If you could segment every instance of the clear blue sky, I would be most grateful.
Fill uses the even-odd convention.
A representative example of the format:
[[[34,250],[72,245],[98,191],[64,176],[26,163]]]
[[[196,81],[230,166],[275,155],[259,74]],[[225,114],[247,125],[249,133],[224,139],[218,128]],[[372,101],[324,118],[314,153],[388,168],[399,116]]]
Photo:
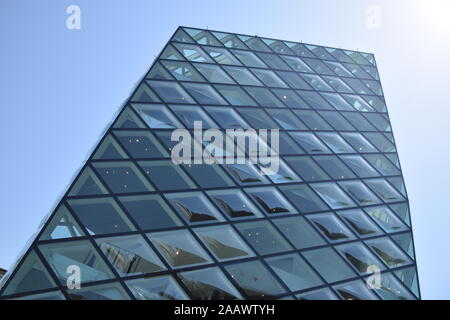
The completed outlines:
[[[0,267],[8,268],[70,180],[113,115],[178,26],[183,25],[250,34],[367,51],[375,53],[388,106],[410,199],[422,294],[424,299],[450,299],[450,276],[447,271],[450,263],[450,187],[449,155],[450,127],[449,61],[450,51],[450,0],[371,0],[295,0],[219,1],[207,0],[185,1],[136,0],[132,1],[82,0],[1,0],[0,6],[0,101],[2,122],[0,128],[1,165],[0,176]],[[65,9],[73,3],[81,7],[81,30],[67,30]],[[378,5],[381,14],[380,29],[368,29],[366,8],[372,4]]]

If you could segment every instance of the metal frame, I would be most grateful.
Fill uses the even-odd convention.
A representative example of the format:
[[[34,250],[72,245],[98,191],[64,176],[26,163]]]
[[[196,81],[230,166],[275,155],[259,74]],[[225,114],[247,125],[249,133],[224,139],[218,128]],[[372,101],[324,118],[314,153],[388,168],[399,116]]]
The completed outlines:
[[[371,252],[373,252],[364,241],[379,238],[386,238],[394,242],[391,236],[410,233],[413,238],[412,228],[406,224],[402,218],[398,217],[409,230],[392,233],[387,233],[380,227],[382,234],[380,235],[362,238],[357,234],[352,231],[356,237],[352,240],[340,241],[336,243],[331,243],[317,228],[309,219],[304,219],[317,233],[326,244],[322,245],[298,250],[292,243],[275,224],[272,220],[275,218],[301,216],[319,213],[330,212],[345,225],[349,224],[341,218],[339,214],[332,213],[336,211],[344,211],[352,209],[360,209],[384,205],[388,207],[397,204],[407,204],[409,216],[410,212],[408,199],[408,195],[405,187],[405,200],[387,203],[373,192],[373,194],[382,202],[380,203],[367,206],[362,206],[355,202],[355,206],[350,208],[335,210],[331,208],[317,212],[309,212],[293,214],[283,214],[269,215],[261,210],[263,217],[253,217],[246,219],[230,219],[227,215],[222,214],[226,221],[194,225],[187,223],[185,219],[181,218],[170,202],[164,195],[172,192],[195,191],[200,191],[214,206],[220,212],[222,212],[218,206],[207,194],[204,190],[233,190],[231,189],[241,190],[255,206],[259,208],[258,204],[249,196],[245,189],[251,187],[273,187],[283,195],[285,194],[280,190],[280,186],[289,185],[306,185],[324,182],[330,182],[334,183],[342,181],[360,181],[371,191],[373,190],[365,184],[364,180],[377,179],[383,179],[398,192],[403,193],[390,183],[386,178],[396,177],[401,178],[404,185],[403,177],[401,173],[401,166],[393,165],[399,168],[399,174],[391,176],[383,176],[378,169],[374,167],[367,161],[367,163],[380,175],[376,177],[366,178],[359,178],[358,174],[343,161],[344,165],[355,175],[355,178],[337,179],[329,178],[331,179],[316,181],[305,181],[290,183],[273,183],[268,179],[266,184],[261,184],[244,186],[237,183],[235,186],[225,187],[202,188],[189,172],[181,167],[180,168],[196,185],[196,189],[178,190],[159,190],[147,176],[143,170],[138,164],[139,161],[158,160],[167,160],[167,157],[159,158],[142,158],[137,159],[132,157],[129,152],[119,139],[115,139],[128,156],[128,159],[118,160],[111,159],[107,160],[96,160],[92,158],[105,139],[110,135],[116,137],[113,133],[119,131],[123,132],[132,131],[153,132],[170,131],[170,129],[164,129],[150,128],[135,110],[131,107],[130,103],[143,104],[153,104],[133,101],[132,98],[146,79],[146,76],[153,66],[159,61],[161,56],[164,51],[172,42],[177,43],[176,41],[171,40],[166,45],[155,60],[149,70],[137,85],[127,101],[121,108],[121,111],[116,114],[115,119],[104,133],[94,149],[93,149],[89,158],[75,177],[59,203],[43,225],[25,254],[21,258],[15,269],[11,271],[11,275],[3,285],[0,294],[1,295],[22,265],[26,257],[34,250],[52,278],[57,284],[56,288],[35,291],[9,295],[0,297],[0,299],[8,298],[14,298],[43,293],[58,291],[62,292],[66,299],[70,298],[64,287],[60,283],[57,277],[38,248],[39,245],[50,243],[62,243],[75,240],[87,240],[99,254],[113,274],[115,278],[106,280],[90,282],[88,286],[110,283],[120,283],[128,295],[134,300],[134,297],[129,289],[125,284],[125,280],[137,279],[150,276],[168,275],[172,275],[176,281],[189,297],[193,298],[190,292],[178,276],[177,273],[193,270],[198,270],[216,266],[222,271],[225,276],[235,287],[244,298],[249,298],[242,289],[236,284],[231,277],[225,270],[224,266],[231,264],[249,261],[261,261],[268,271],[281,285],[285,291],[285,293],[270,297],[275,298],[291,297],[300,293],[312,291],[323,288],[328,288],[338,297],[340,296],[332,286],[349,282],[356,280],[363,280],[368,275],[360,275],[358,271],[338,252],[334,246],[349,243],[360,243]],[[254,251],[255,256],[223,262],[218,261],[205,244],[199,238],[192,228],[204,226],[208,226],[229,225],[239,236],[240,234],[235,225],[244,222],[259,221],[267,221],[283,238],[294,250],[286,251],[263,255],[258,254],[250,243],[245,237],[241,237],[245,244]],[[167,270],[155,273],[121,277],[119,275],[101,250],[97,246],[95,239],[116,236],[122,236],[124,235],[141,235],[146,242],[152,249],[163,263]],[[82,198],[112,198],[117,203],[136,230],[136,231],[90,236],[83,224],[67,203],[67,199],[79,199]],[[174,230],[178,230],[183,229],[188,230],[201,247],[207,252],[212,259],[212,263],[187,267],[172,269],[155,246],[145,235],[145,233]],[[139,225],[127,211],[117,197],[136,195],[142,195],[146,194],[158,194],[182,221],[183,225],[178,227],[163,228],[155,230],[142,230]],[[323,285],[293,292],[292,293],[275,272],[271,269],[264,258],[286,255],[292,253],[297,253],[315,272],[323,282]],[[91,163],[104,162],[122,162],[120,161],[133,163],[148,182],[153,186],[155,190],[150,192],[139,192],[114,194],[101,176],[97,172]],[[314,250],[321,248],[331,248],[346,264],[350,269],[354,271],[356,276],[352,278],[339,281],[329,284],[315,269],[308,260],[304,257],[303,252]],[[78,223],[85,236],[74,238],[51,240],[38,240],[62,204],[66,206],[74,220]],[[72,187],[77,180],[86,168],[90,168],[108,191],[108,194],[103,195],[83,196],[69,196]],[[334,130],[334,126],[321,115],[318,111],[332,111],[341,114],[349,112],[358,113],[364,117],[365,112],[353,111],[344,111],[329,109],[303,108],[297,108],[304,110],[316,111],[316,113],[325,123],[329,124],[332,130],[320,130],[320,132],[331,132],[335,133],[342,138],[339,132],[350,132],[354,133],[375,132],[380,133],[390,141],[391,141],[396,151],[397,147],[393,135],[392,140],[384,134],[387,133],[392,134],[392,131],[387,132],[378,130],[375,126],[376,131],[371,131],[349,130]],[[134,114],[138,117],[145,126],[145,128],[127,129],[117,128],[113,128],[116,122],[125,111],[131,108]],[[388,273],[392,270],[392,276],[402,284],[402,282],[393,272],[399,270],[412,267],[416,268],[416,275],[418,284],[419,296],[420,299],[420,290],[418,278],[417,265],[415,259],[411,256],[412,264],[391,269],[380,259],[381,262],[387,269],[381,273]],[[375,148],[378,153],[362,153],[358,152],[350,153],[335,153],[330,149],[331,153],[325,153],[322,155],[337,156],[347,155],[382,154],[394,154],[398,156],[397,152],[381,152],[377,147],[371,143]],[[316,161],[315,157],[323,154],[310,154],[304,151],[304,154],[279,155],[282,158],[292,156],[307,156],[326,173],[329,175],[327,171]],[[259,106],[260,107],[248,107],[251,108],[257,108],[263,111],[269,118],[273,119],[265,109],[289,110],[294,108],[287,107],[283,108],[279,108]],[[258,86],[247,86],[250,87],[259,87],[271,91],[271,89],[282,89],[295,90],[288,85],[286,88],[274,87],[268,87],[261,81],[262,85]],[[161,102],[154,104],[171,105],[186,105],[186,103],[165,103],[155,90],[151,89]],[[203,63],[216,66],[232,79],[235,79],[221,66],[228,66],[224,64],[212,63]],[[189,104],[199,108],[208,115],[216,122],[215,118],[209,114],[204,104]],[[389,116],[387,112],[379,112],[376,110],[373,112],[367,112],[367,114],[373,113],[381,115],[390,124]],[[334,60],[325,60],[315,56],[314,52],[310,51],[314,58],[320,61],[328,61],[341,63],[342,67],[350,72],[338,59]],[[384,102],[384,96],[373,94],[369,95],[354,93],[364,99],[368,97],[375,96],[379,98]],[[285,130],[280,127],[280,132],[314,132],[314,130]],[[181,85],[185,81],[180,81],[173,77],[175,79],[169,80],[158,79],[158,81],[163,81],[174,82]],[[244,107],[230,105],[225,107],[234,109],[239,114],[239,110]],[[229,179],[235,182],[235,180],[227,170],[222,170]],[[276,71],[287,71],[274,69],[269,67],[265,68],[251,67],[257,69]],[[195,81],[189,81],[190,83],[209,84],[215,84],[205,80],[205,82]],[[157,141],[165,148],[164,144],[158,135],[153,134]],[[180,123],[184,123],[180,119],[178,115],[167,108]],[[183,61],[196,70],[192,62],[187,59]],[[248,66],[242,65],[254,76],[259,79]],[[320,195],[312,188],[309,189],[320,199],[322,199]],[[360,79],[356,77],[345,77],[336,75],[335,77],[342,79],[349,78]],[[405,284],[404,287],[411,295],[416,296]],[[217,89],[216,91],[223,100],[228,101]],[[376,63],[372,64],[368,61],[366,66],[371,66],[376,68]],[[172,73],[162,64],[159,65],[170,74]],[[295,207],[291,200],[284,196],[291,206]],[[183,56],[174,45],[172,47],[177,53]],[[320,92],[313,88],[304,91]],[[402,248],[398,247],[406,256],[410,257]],[[378,226],[371,216],[367,215],[368,218]],[[185,27],[179,27],[172,36],[179,31]],[[338,185],[341,190],[349,197],[348,193]],[[303,148],[293,139],[296,145],[302,150]],[[202,47],[202,45],[192,40],[195,45]],[[295,55],[282,54],[288,56],[303,58]],[[232,56],[239,60],[232,52],[227,50]],[[314,135],[326,145],[327,145],[319,136]],[[379,84],[379,80],[372,78],[367,80],[377,81]],[[295,114],[296,120],[303,121]],[[320,75],[316,73],[303,73],[305,74]],[[334,90],[325,92],[339,93]],[[350,124],[353,128],[355,126],[344,117]],[[221,49],[230,49],[222,45]],[[247,51],[247,50],[233,48],[237,50]],[[259,51],[249,49],[254,53]],[[290,169],[289,163],[284,162]],[[367,119],[368,122],[372,124],[371,120]],[[291,69],[295,73],[301,73]],[[322,202],[328,207],[328,203]],[[273,51],[272,54],[279,55]],[[414,240],[412,244],[414,251]],[[243,87],[236,83],[236,86]],[[202,30],[206,32],[212,30]],[[217,84],[224,85],[222,82]],[[268,39],[272,41],[277,39]],[[228,65],[232,67],[237,65]],[[216,105],[223,107],[225,105]],[[214,34],[210,33],[213,38]],[[241,34],[233,34],[237,36]],[[343,50],[337,48],[332,49]],[[203,78],[205,77],[199,72]],[[207,105],[212,107],[215,105]],[[408,219],[411,221],[410,215]],[[207,46],[214,47],[208,44]],[[219,43],[221,41],[216,39]],[[355,62],[354,64],[360,65]]]

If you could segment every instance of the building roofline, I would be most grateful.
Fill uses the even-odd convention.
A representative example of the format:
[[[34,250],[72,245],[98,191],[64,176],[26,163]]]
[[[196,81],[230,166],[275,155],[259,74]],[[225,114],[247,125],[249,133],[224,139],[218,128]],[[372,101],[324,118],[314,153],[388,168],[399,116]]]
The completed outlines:
[[[185,28],[194,29],[212,32],[230,33],[231,34],[250,37],[256,37],[271,40],[276,40],[286,42],[297,43],[305,45],[309,45],[319,47],[334,49],[351,51],[366,54],[370,54],[374,56],[375,56],[375,54],[371,52],[364,51],[351,49],[335,47],[326,45],[313,44],[309,43],[290,40],[280,39],[262,36],[245,34],[232,32],[220,30],[210,29],[201,28],[189,26],[180,25],[177,29]]]

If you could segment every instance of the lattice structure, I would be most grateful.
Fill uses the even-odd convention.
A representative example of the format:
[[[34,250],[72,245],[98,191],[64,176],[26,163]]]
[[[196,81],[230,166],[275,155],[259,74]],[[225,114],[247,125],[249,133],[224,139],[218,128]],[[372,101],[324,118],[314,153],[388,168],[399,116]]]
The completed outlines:
[[[35,299],[369,299],[420,299],[408,201],[391,127],[375,61],[372,54],[266,38],[180,27],[172,37],[109,128],[54,211],[38,231],[34,240],[1,283],[0,298]],[[172,148],[171,133],[176,128],[192,129],[195,120],[202,121],[204,128],[280,129],[280,168],[277,174],[262,176],[256,164],[173,164],[170,157]],[[70,266],[80,267],[82,289],[67,289],[67,279],[71,280]],[[366,284],[373,271],[373,265],[381,271],[380,287],[369,289]]]

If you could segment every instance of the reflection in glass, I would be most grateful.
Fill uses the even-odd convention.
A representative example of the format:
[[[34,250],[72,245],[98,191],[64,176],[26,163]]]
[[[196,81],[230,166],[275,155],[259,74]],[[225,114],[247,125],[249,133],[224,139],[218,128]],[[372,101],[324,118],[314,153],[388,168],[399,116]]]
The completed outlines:
[[[244,164],[237,164],[223,165],[228,170],[232,177],[236,180],[238,184],[243,185],[266,183],[267,179],[262,176],[254,166],[249,163]]]
[[[122,148],[117,142],[112,135],[108,135],[102,142],[98,148],[93,156],[93,159],[99,159],[103,160],[114,159],[125,159],[129,157],[127,155]]]
[[[304,257],[308,260],[319,274],[329,283],[339,281],[350,278],[354,277],[356,275],[353,271],[332,248],[321,248],[321,249],[309,250],[303,253]]]
[[[191,61],[196,62],[207,62],[212,63],[213,61],[199,46],[195,45],[178,43],[174,43],[174,46],[182,53],[185,58]]]
[[[161,61],[161,62],[171,73],[177,80],[186,81],[197,81],[204,82],[204,80],[202,76],[198,73],[198,71],[193,68],[192,65],[187,62],[177,61]]]
[[[164,265],[142,237],[138,235],[129,236],[105,238],[96,239],[98,245],[105,255],[111,264],[121,276],[143,274],[161,271],[165,269]]]
[[[258,52],[257,54],[267,65],[273,69],[280,70],[287,70],[291,71],[291,68],[277,55],[268,53],[264,53]]]
[[[278,228],[291,242],[297,249],[302,249],[326,244],[326,243],[313,227],[308,223],[304,217],[298,216],[291,217],[276,219],[272,220]]]
[[[171,266],[175,268],[185,266],[203,264],[211,262],[211,260],[208,255],[197,242],[188,230],[175,230],[177,231],[160,232],[147,234],[148,237]]]
[[[132,104],[133,107],[150,128],[157,128],[168,129],[181,128],[183,127],[177,119],[173,115],[164,105],[154,104],[149,105],[139,104]],[[146,135],[143,132],[142,135]],[[125,134],[127,132],[122,132]]]
[[[367,161],[376,169],[383,175],[387,176],[400,174],[400,170],[389,161],[384,155],[380,154],[373,154],[369,155],[364,156]]]
[[[306,109],[310,108],[308,104],[301,98],[296,94],[294,90],[286,89],[272,89],[272,90],[279,99],[287,106],[291,108],[306,108]]]
[[[212,86],[207,84],[193,83],[183,83],[184,88],[190,93],[199,104],[208,104],[225,105],[227,104],[218,93],[214,90]]]
[[[207,112],[210,114],[223,129],[240,129],[238,128],[246,129],[250,127],[240,115],[234,110],[227,107],[206,107]]]
[[[326,120],[326,121],[332,125],[335,130],[340,131],[353,131],[355,130],[353,126],[339,113],[334,111],[322,111],[318,113]]]
[[[44,231],[41,236],[39,240],[46,240],[67,238],[78,237],[85,235],[84,234],[77,222],[74,219],[71,214],[64,205],[61,205]]]
[[[354,178],[355,176],[351,170],[336,156],[315,156],[314,159],[332,178],[337,180],[344,179]]]
[[[204,195],[200,192],[189,192],[187,193],[170,193],[165,195],[169,200],[177,211],[189,222],[201,222],[214,220],[223,221],[223,218],[220,214]]]
[[[274,96],[272,92],[265,88],[253,87],[246,87],[245,89],[255,101],[257,101],[261,106],[276,107],[284,107],[280,100],[277,99],[275,95]]]
[[[251,69],[254,74],[267,86],[272,87],[281,87],[286,88],[287,86],[275,73],[269,70],[261,69]]]
[[[288,243],[268,221],[258,221],[254,222],[249,222],[236,224],[236,227],[244,238],[247,240],[258,253],[262,255],[292,250],[292,249]]]
[[[287,162],[304,180],[309,181],[330,180],[327,174],[313,161],[311,157],[303,156],[301,157],[286,157],[284,158]]]
[[[225,98],[231,105],[244,106],[258,106],[242,88],[238,86],[226,85],[215,85],[215,87]]]
[[[108,279],[113,278],[113,274],[109,269],[106,264],[88,240],[47,244],[38,246],[40,250],[60,281],[62,285],[66,285],[66,281],[72,273],[67,273],[68,267],[75,265],[80,268],[81,281],[84,283]]]
[[[74,213],[80,220],[83,225],[91,235],[92,235],[127,232],[134,230],[134,228],[121,209],[112,198],[88,198],[84,199],[69,200],[68,202]]]
[[[305,125],[299,120],[297,118],[290,110],[274,109],[266,109],[266,110],[272,118],[276,120],[277,122],[283,129],[288,130],[303,130],[307,129]]]
[[[383,300],[415,300],[416,298],[408,291],[406,289],[391,273],[381,273],[381,286],[379,287],[374,286],[374,290],[380,295]]]
[[[339,211],[337,213],[352,229],[355,232],[361,237],[374,236],[381,233],[380,229],[362,210],[358,209],[353,210]]]
[[[347,196],[345,194],[335,183],[321,183],[317,184],[310,185],[322,198],[330,207],[334,209],[338,209],[350,207],[355,206],[354,202]]]
[[[294,205],[302,213],[321,211],[329,209],[312,190],[308,186],[304,185],[294,185],[290,186],[283,186],[279,188],[285,195]]]
[[[17,271],[13,278],[11,278],[7,286],[4,290],[3,294],[5,295],[25,292],[46,289],[56,287],[56,285],[38,257],[35,252],[30,252],[22,264],[21,269]]]
[[[219,66],[215,65],[196,63],[195,62],[195,66],[200,72],[209,82],[216,83],[221,83],[234,84],[234,82]]]
[[[127,211],[132,217],[139,227],[144,230],[150,230],[157,229],[180,226],[182,225],[181,221],[163,199],[160,195],[153,194],[149,195],[127,196],[118,198]]]
[[[340,285],[335,286],[334,288],[338,293],[344,300],[379,300],[379,298],[367,288],[367,286],[363,281],[358,280],[352,282]]]
[[[245,293],[249,298],[254,299],[269,298],[281,294],[285,291],[275,278],[271,274],[263,264],[259,261],[252,261],[250,262],[246,262],[228,265],[224,267],[233,280]]]
[[[224,68],[233,78],[233,79],[241,85],[262,85],[260,81],[246,68],[242,67],[226,66],[224,66]]]
[[[202,30],[189,28],[184,28],[185,31],[199,44],[204,45],[208,45],[221,46],[221,43],[213,36],[212,36],[210,32],[206,30]]]
[[[359,152],[377,152],[377,150],[359,133],[341,133],[341,134],[345,140],[349,143]]]
[[[134,158],[144,159],[145,158],[161,158],[169,156],[162,146],[150,132],[142,131],[130,131],[116,131],[115,134],[118,138],[122,144],[131,155]]]
[[[392,202],[404,200],[404,198],[389,184],[383,179],[376,179],[374,180],[367,180],[365,181],[366,183],[383,201],[388,202]]]
[[[301,120],[303,122],[312,130],[332,130],[332,129],[328,124],[328,123],[321,118],[317,112],[309,110],[294,110],[294,112]]]
[[[224,225],[211,227],[201,228],[194,229],[196,233],[218,260],[227,260],[246,257],[254,255],[250,248],[245,243],[237,233],[229,226],[225,226]]]
[[[333,152],[338,153],[354,153],[355,151],[340,137],[337,133],[323,132],[318,132],[317,134],[327,145]]]
[[[226,187],[230,187],[235,185],[232,181],[218,164],[214,164],[210,165],[206,164],[197,164],[193,165],[183,165],[183,167],[202,188]]]
[[[169,43],[161,54],[160,58],[162,59],[177,60],[185,60],[181,54],[172,46]]]
[[[393,212],[386,206],[378,206],[374,207],[365,208],[365,210],[379,225],[384,231],[389,232],[397,232],[402,231],[408,229]]]
[[[291,135],[300,145],[303,149],[309,153],[313,154],[322,153],[331,153],[331,152],[313,133],[307,132],[295,132],[291,133]]]
[[[254,37],[241,35],[237,35],[239,39],[241,39],[249,48],[253,50],[260,51],[271,52],[270,48],[259,38],[258,37]]]
[[[376,128],[365,118],[358,112],[347,112],[341,114],[359,131],[376,131]]]
[[[288,63],[291,68],[298,72],[304,72],[313,73],[313,72],[301,59],[297,57],[287,56],[281,56],[282,59],[287,63]]]
[[[410,258],[401,251],[390,239],[386,238],[379,238],[375,239],[366,241],[367,245],[373,250],[376,255],[380,258],[391,268],[402,266],[411,263]]]
[[[350,240],[355,238],[351,232],[334,214],[330,213],[325,213],[323,214],[319,214],[309,215],[308,219],[312,221],[315,226],[320,230],[329,241],[334,242],[346,240]]]
[[[262,168],[264,168],[268,169],[270,174],[267,175],[272,182],[277,184],[280,183],[286,183],[301,182],[302,180],[281,160],[279,160],[279,167],[277,172],[275,173],[270,172],[270,167],[272,164],[271,162],[261,157],[259,158],[260,164],[258,165]],[[265,165],[265,163],[269,163],[269,165]]]
[[[298,295],[296,297],[300,300],[339,300],[339,298],[328,288],[323,288],[325,289],[320,289],[306,292]]]
[[[296,89],[302,89],[311,90],[311,86],[309,85],[307,81],[306,81],[297,74],[298,73],[292,72],[278,71],[277,73],[291,88]]]
[[[297,291],[321,285],[323,283],[312,268],[308,266],[300,256],[296,254],[291,254],[265,259],[274,272],[281,278],[291,291]]]
[[[187,128],[192,129],[194,128],[194,121],[202,121],[202,128],[208,129],[209,128],[219,128],[215,123],[202,109],[197,106],[179,105],[173,105],[169,107],[174,111],[174,112],[181,120]]]
[[[362,206],[368,205],[379,204],[380,200],[360,181],[345,181],[338,184],[356,201]]]
[[[283,197],[279,191],[272,187],[265,187],[263,188],[249,188],[244,190],[260,205],[260,206],[265,212],[269,214],[286,213],[295,213],[298,211],[290,205],[287,200]]]
[[[163,276],[157,277],[131,280],[125,282],[126,284],[137,300],[185,300],[189,299],[186,295],[181,288],[171,276]]]
[[[146,103],[154,103],[161,102],[157,95],[154,92],[145,82],[140,84],[133,96],[131,97],[131,101],[135,102]]]
[[[212,33],[215,37],[221,41],[224,46],[230,48],[247,49],[247,48],[242,41],[233,34],[226,33],[220,32],[212,32]]]
[[[379,173],[368,164],[361,156],[355,155],[346,155],[340,157],[348,167],[354,171],[360,178],[368,177],[372,177],[379,176]]]
[[[68,290],[67,292],[71,299],[72,300],[130,300],[130,298],[123,288],[119,283],[108,283],[108,284],[85,287],[83,287],[80,289]]]
[[[268,45],[275,53],[280,54],[285,54],[294,55],[294,54],[283,42],[279,40],[267,39],[262,39],[264,43]]]
[[[66,300],[65,296],[59,291],[55,291],[51,292],[32,295],[22,296],[24,297],[13,298],[10,300]]]
[[[255,216],[260,218],[261,214],[257,208],[253,205],[243,193],[239,190],[232,189],[232,190],[209,191],[208,194],[218,206],[221,210],[231,218],[253,217]]]
[[[191,104],[195,103],[194,101],[182,87],[178,83],[171,81],[165,81],[147,80],[147,82],[156,92],[161,98],[164,102],[169,103],[187,103]]]
[[[185,272],[178,274],[184,284],[189,290],[195,300],[228,300],[241,299],[242,297],[235,287],[232,285],[219,268],[215,267],[214,268]]]
[[[126,129],[134,129],[145,128],[145,126],[143,123],[135,113],[132,109],[131,107],[127,106],[118,117],[113,127],[115,128]]]
[[[138,192],[153,191],[153,188],[144,176],[132,162],[97,162],[92,164],[97,172],[104,180],[113,193],[125,193]]]
[[[383,270],[385,269],[381,263],[363,244],[359,243],[351,243],[338,246],[336,248],[341,254],[345,258],[355,267],[360,274],[373,273],[375,268],[378,268],[375,270]]]
[[[317,59],[303,58],[303,61],[307,63],[311,69],[320,74],[327,75],[334,75],[334,73],[321,61]]]
[[[380,133],[371,132],[369,133],[365,133],[365,137],[370,140],[371,143],[375,146],[382,152],[396,152],[396,149],[392,142],[382,134]]]
[[[147,176],[159,190],[170,190],[191,189],[195,189],[196,187],[192,181],[187,175],[181,168],[180,166],[174,164],[169,160],[158,160],[156,161],[152,161],[138,162],[139,165],[144,171]]]

